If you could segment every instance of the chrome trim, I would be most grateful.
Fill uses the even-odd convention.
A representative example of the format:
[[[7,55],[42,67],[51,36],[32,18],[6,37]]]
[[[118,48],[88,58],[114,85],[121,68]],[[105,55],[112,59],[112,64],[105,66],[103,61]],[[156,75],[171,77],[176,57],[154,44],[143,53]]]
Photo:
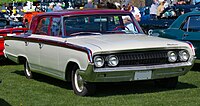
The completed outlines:
[[[6,54],[5,49],[3,51],[5,59],[6,58],[8,58]]]
[[[143,70],[147,70],[158,69],[167,68],[171,68],[184,67],[191,66],[194,64],[191,62],[186,62],[182,63],[178,63],[168,64],[159,65],[145,66],[141,66],[127,67],[121,67],[107,68],[98,68],[94,69],[94,72],[110,72],[125,71],[130,71]]]
[[[156,51],[161,50],[165,50],[178,49],[176,50],[184,49],[188,49],[188,48],[184,46],[179,46],[181,47],[167,47],[153,48],[145,48],[137,49],[123,50],[109,51],[97,52],[93,53],[93,57],[95,55],[103,54],[107,54],[118,53],[131,52],[131,51],[134,52],[142,51],[140,52],[145,51],[158,50]]]
[[[94,62],[95,66],[100,68],[100,67],[104,66],[105,62],[104,58],[101,56],[95,56],[94,58]],[[102,65],[101,66],[97,66],[96,61],[95,62],[96,58],[101,58],[102,60]]]
[[[0,39],[4,38],[2,37],[4,36],[0,36]]]

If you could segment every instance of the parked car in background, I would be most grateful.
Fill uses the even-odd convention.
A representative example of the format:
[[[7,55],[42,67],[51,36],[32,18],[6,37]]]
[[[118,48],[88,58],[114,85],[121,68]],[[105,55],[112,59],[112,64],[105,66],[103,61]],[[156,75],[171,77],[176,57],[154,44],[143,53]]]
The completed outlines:
[[[169,27],[180,15],[190,12],[196,9],[196,8],[200,8],[200,5],[175,5],[177,6],[172,6],[165,9],[164,10],[161,14],[161,16],[156,18],[156,19],[151,18],[149,13],[149,9],[150,8],[146,7],[140,10],[142,10],[142,12],[141,21],[139,23],[146,34],[149,30],[160,29],[165,29]]]
[[[68,11],[64,11],[56,12],[52,12],[36,15],[32,20],[30,27],[31,33],[22,34],[18,36],[6,36],[5,45],[5,56],[15,62],[24,64],[24,71],[27,78],[32,78],[32,72],[38,72],[63,80],[72,82],[72,86],[75,94],[83,96],[94,94],[96,82],[122,82],[127,81],[150,80],[154,80],[156,84],[164,87],[171,88],[177,87],[178,77],[187,73],[193,65],[195,55],[191,43],[182,42],[168,39],[149,36],[145,35],[131,13],[126,11],[116,10],[74,10]]]
[[[22,20],[19,19],[19,21],[15,21],[11,19],[7,13],[1,13],[0,11],[0,58],[4,57],[4,52],[3,54],[4,46],[4,38],[2,38],[8,35],[6,34],[14,34],[18,35],[22,33],[24,33],[28,31],[28,28],[23,28]]]
[[[3,29],[0,29],[0,58],[3,58],[4,56],[3,49],[4,51],[4,37],[8,35],[6,34],[14,34],[18,35],[22,33],[25,33],[29,30],[26,28],[7,28]],[[2,21],[0,21],[0,22],[0,27],[2,24],[1,25]]]
[[[196,61],[197,63],[200,58],[200,11],[193,11],[180,16],[179,17],[176,21],[174,21],[172,25],[167,29],[159,30],[152,30],[154,31],[150,34],[153,36],[157,36],[167,38],[174,39],[182,41],[190,41],[194,46],[196,54],[197,59]]]
[[[0,23],[1,21],[0,25],[0,29],[9,28],[11,28],[16,27],[14,28],[19,27],[24,27],[23,23],[22,22],[22,16],[18,15],[14,16],[16,15],[13,15],[11,16],[6,13],[1,13],[0,11]]]
[[[33,11],[35,12],[26,12],[23,16],[23,25],[27,28],[29,28],[29,24],[31,23],[32,18],[36,15],[43,13],[44,12],[39,12],[35,11],[37,12]]]

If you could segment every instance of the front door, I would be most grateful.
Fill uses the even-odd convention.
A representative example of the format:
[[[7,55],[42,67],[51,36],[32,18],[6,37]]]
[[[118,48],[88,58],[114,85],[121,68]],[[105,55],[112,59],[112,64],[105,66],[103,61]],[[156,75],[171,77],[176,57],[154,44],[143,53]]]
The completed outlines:
[[[51,17],[49,22],[51,22],[48,24],[49,26],[47,30],[48,30],[48,35],[41,39],[40,48],[40,65],[43,72],[44,70],[44,72],[58,77],[61,76],[61,72],[59,70],[59,56],[58,58],[59,49],[60,47],[56,44],[59,42],[60,36],[60,17]]]
[[[182,40],[186,41],[190,41],[193,45],[195,48],[195,50],[197,58],[200,58],[200,16],[198,15],[194,15],[196,16],[192,16],[188,17],[186,22],[181,29],[182,31],[183,29],[184,33],[182,37]]]

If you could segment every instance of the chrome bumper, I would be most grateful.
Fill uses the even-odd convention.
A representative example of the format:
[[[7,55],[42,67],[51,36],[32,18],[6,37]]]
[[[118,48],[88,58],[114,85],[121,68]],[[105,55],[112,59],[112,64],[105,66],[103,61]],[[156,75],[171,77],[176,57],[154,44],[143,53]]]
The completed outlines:
[[[93,65],[89,65],[86,71],[80,70],[79,73],[83,78],[85,80],[89,82],[117,82],[128,81],[145,80],[149,80],[167,78],[174,77],[183,75],[187,73],[192,67],[194,63],[194,60],[193,60],[189,62],[179,63],[170,64],[158,65],[146,66],[128,67],[124,67],[106,68],[102,68],[94,69]],[[146,72],[146,71],[150,72],[151,76],[143,79],[137,79],[136,77],[136,73],[141,72]]]

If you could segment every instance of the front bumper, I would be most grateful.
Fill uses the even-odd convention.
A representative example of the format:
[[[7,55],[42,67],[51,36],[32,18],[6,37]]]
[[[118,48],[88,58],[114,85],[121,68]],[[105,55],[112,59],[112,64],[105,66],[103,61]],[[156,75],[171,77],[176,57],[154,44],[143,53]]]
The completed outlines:
[[[104,68],[94,69],[93,65],[91,63],[88,67],[87,70],[83,71],[84,70],[80,70],[79,73],[82,77],[82,78],[88,82],[117,82],[128,81],[145,80],[149,80],[167,78],[174,77],[183,75],[187,73],[192,67],[194,63],[194,60],[193,60],[189,62],[179,63],[170,64],[158,65],[145,66],[129,67],[122,67],[108,68]],[[140,77],[138,79],[138,73],[139,73]],[[144,72],[147,74],[142,74],[143,71]],[[140,75],[144,75],[142,76]],[[144,76],[144,78],[142,77]]]

